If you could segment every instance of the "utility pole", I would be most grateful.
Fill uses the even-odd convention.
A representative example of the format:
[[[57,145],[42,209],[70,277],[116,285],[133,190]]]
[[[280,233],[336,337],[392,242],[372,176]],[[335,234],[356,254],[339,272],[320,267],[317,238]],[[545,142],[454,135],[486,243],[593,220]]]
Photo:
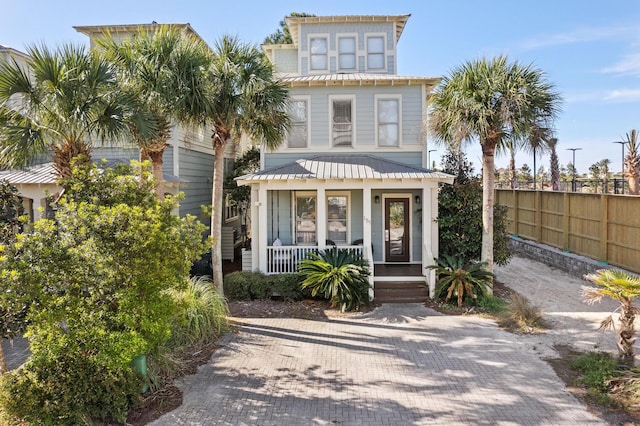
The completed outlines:
[[[577,170],[575,162],[575,152],[578,150],[582,150],[582,148],[567,148],[567,150],[571,150],[573,153],[573,161],[572,159],[573,169],[572,188],[572,192],[576,192],[576,172]]]
[[[625,161],[625,148],[626,142],[624,141],[614,141],[611,143],[616,143],[621,145],[622,147],[622,172],[621,176],[622,180],[622,186],[621,193],[624,194],[625,171],[625,165],[624,167]],[[617,185],[615,185],[616,192],[617,194]]]

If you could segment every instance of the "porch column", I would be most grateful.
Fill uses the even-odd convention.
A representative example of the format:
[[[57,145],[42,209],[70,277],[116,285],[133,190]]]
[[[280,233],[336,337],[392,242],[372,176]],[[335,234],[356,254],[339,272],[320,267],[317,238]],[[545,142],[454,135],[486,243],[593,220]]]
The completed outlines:
[[[259,261],[258,266],[259,270],[266,273],[267,271],[267,213],[268,215],[267,206],[267,189],[261,185],[258,190],[258,243],[257,252]]]
[[[426,267],[434,263],[433,258],[438,255],[434,253],[433,236],[432,232],[434,223],[433,219],[437,217],[437,192],[435,198],[432,190],[428,187],[423,187],[422,192],[423,205],[422,212],[422,233],[423,237],[422,256],[422,261],[423,273],[426,277],[429,290],[429,297],[433,298],[435,293],[436,284],[435,271]]]
[[[318,247],[322,248],[326,247],[327,231],[327,210],[325,189],[324,185],[317,188],[316,224]]]
[[[251,188],[250,207],[251,239],[251,252],[252,260],[251,267],[253,271],[259,268],[259,255],[260,251],[259,242],[259,230],[261,229],[259,221],[259,211],[258,204],[260,201],[258,189],[252,185]]]
[[[372,232],[371,227],[372,219],[371,188],[367,186],[368,187],[363,187],[363,199],[362,203],[363,215],[362,221],[363,233],[363,249],[367,260],[371,260],[370,269],[371,267],[371,274],[369,280],[369,300],[373,300],[375,295],[374,292],[374,278],[373,280],[374,270],[372,248]]]

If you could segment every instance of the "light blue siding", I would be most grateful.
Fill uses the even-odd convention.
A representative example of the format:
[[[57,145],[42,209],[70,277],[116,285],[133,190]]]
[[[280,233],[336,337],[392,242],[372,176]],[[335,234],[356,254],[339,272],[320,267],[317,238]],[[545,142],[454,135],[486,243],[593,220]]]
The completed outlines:
[[[276,65],[278,72],[287,73],[298,73],[298,59],[297,50],[281,49],[274,49],[273,54],[274,62]]]
[[[179,148],[179,162],[180,178],[190,181],[181,189],[185,194],[185,199],[181,202],[180,211],[181,215],[191,214],[201,219],[201,205],[211,205],[213,166],[213,156],[195,151]]]
[[[127,161],[132,160],[139,160],[139,152],[138,148],[132,147],[113,147],[105,146],[103,147],[97,147],[93,149],[91,156],[94,161],[99,161],[103,159],[110,160],[123,160]]]
[[[367,34],[385,34],[387,42],[387,54],[386,73],[393,74],[395,71],[394,67],[395,59],[395,27],[394,23],[388,22],[371,22],[369,23],[359,23],[355,26],[354,23],[323,23],[303,24],[300,26],[299,41],[299,52],[306,57],[302,59],[300,72],[302,76],[308,74],[308,36],[313,34],[328,35],[329,72],[333,73],[337,72],[337,36],[344,34],[357,34],[357,44],[359,53],[357,59],[358,68],[357,72],[366,72],[366,42],[365,38]]]
[[[374,156],[401,163],[418,167],[422,167],[421,156],[421,152],[417,151],[404,151],[395,153],[389,152],[357,151],[359,152],[352,152],[352,155],[360,155],[365,154]],[[296,153],[274,153],[265,156],[265,168],[267,169],[279,166],[302,159],[309,159],[321,154],[315,152]],[[345,155],[344,153],[340,153],[341,155]]]

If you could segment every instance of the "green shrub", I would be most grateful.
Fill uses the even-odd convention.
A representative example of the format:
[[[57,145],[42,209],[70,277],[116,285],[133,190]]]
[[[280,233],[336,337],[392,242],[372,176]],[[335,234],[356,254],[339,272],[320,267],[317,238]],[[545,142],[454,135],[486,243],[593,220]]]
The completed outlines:
[[[270,298],[272,294],[268,277],[264,274],[258,271],[236,271],[225,276],[224,281],[225,296],[230,300],[241,300],[264,299]]]
[[[353,252],[334,247],[327,250],[321,251],[317,254],[312,253],[300,263],[298,270],[303,279],[302,288],[311,290],[312,296],[322,295],[331,302],[333,306],[338,306],[341,311],[347,311],[356,310],[369,301],[368,296],[369,283],[368,278],[370,274],[366,261],[360,256]]]
[[[485,269],[485,265],[481,263],[466,264],[462,257],[457,257],[445,255],[436,260],[437,264],[428,267],[435,270],[437,278],[437,284],[435,294],[436,299],[443,299],[447,302],[454,296],[457,300],[457,306],[460,307],[469,299],[474,300],[481,296],[483,297],[487,295],[487,291],[492,282],[493,274]]]
[[[278,274],[276,275],[272,275],[268,277],[269,284],[273,294],[277,294],[281,298],[286,301],[299,301],[310,295],[311,292],[303,290],[302,285],[303,278],[298,274]]]
[[[142,382],[131,368],[117,368],[100,363],[95,357],[81,356],[74,352],[56,354],[55,359],[43,359],[33,360],[17,370],[12,371],[0,378],[0,404],[13,424],[23,420],[33,425],[72,425],[93,424],[94,420],[124,422],[128,411],[139,401]]]
[[[476,305],[480,311],[493,314],[499,314],[504,312],[507,310],[507,306],[506,302],[502,299],[494,296],[485,295],[480,297],[476,300]]]
[[[571,367],[582,374],[577,380],[577,383],[583,385],[600,393],[606,393],[608,388],[608,383],[610,379],[619,376],[620,367],[617,361],[610,354],[603,352],[589,352],[572,360]]]

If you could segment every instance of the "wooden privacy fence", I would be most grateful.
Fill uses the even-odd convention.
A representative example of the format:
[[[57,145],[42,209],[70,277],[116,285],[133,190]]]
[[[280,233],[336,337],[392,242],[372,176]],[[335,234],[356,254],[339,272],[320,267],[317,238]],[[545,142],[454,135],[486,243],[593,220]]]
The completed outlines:
[[[601,194],[586,194],[566,192],[511,190],[496,189],[495,202],[508,208],[507,222],[508,232],[518,236],[591,258],[635,272],[640,274],[640,197],[636,196]]]

